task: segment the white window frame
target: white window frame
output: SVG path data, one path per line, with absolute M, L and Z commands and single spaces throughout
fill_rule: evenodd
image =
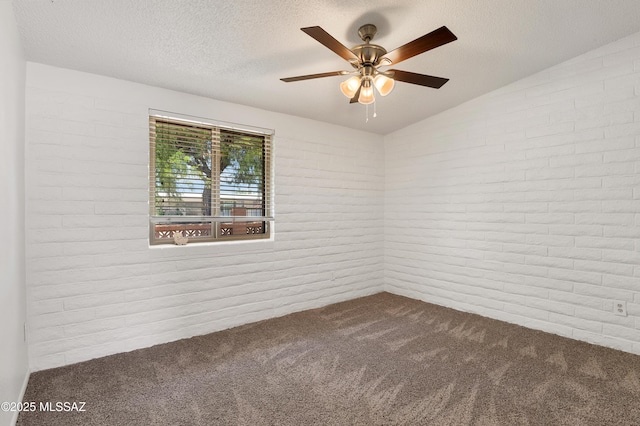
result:
M 167 235 L 159 238 L 157 229 L 160 223 L 166 225 L 166 229 L 180 228 L 179 224 L 190 224 L 199 225 L 190 230 L 191 235 L 185 235 L 191 243 L 268 239 L 271 235 L 274 218 L 273 209 L 273 130 L 222 122 L 214 120 L 155 110 L 149 110 L 149 145 L 150 149 L 149 178 L 149 245 L 174 244 L 174 238 Z M 212 134 L 211 165 L 211 215 L 156 215 L 156 204 L 155 129 L 158 121 L 210 130 Z M 263 137 L 263 185 L 262 204 L 263 216 L 221 216 L 219 156 L 220 152 L 220 132 L 223 131 Z M 197 235 L 198 231 L 204 231 L 208 224 L 207 236 Z

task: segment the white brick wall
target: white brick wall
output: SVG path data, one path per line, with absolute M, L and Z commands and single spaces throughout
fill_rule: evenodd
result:
M 335 126 L 132 83 L 36 64 L 27 64 L 27 168 L 26 179 L 27 271 L 31 369 L 37 370 L 160 343 L 369 294 L 383 289 L 447 306 L 640 354 L 640 39 L 639 33 L 537 74 L 383 138 Z M 276 221 L 274 241 L 148 248 L 147 240 L 148 107 L 276 129 Z M 613 299 L 627 301 L 628 318 L 613 315 Z
M 399 131 L 385 137 L 386 163 L 385 209 L 385 290 L 571 337 L 640 354 L 640 110 L 640 33 L 603 47 Z M 613 315 L 613 299 L 627 301 L 629 317 Z
M 27 274 L 30 364 L 33 371 L 191 336 L 381 291 L 383 287 L 383 202 L 384 166 L 382 137 L 331 125 L 108 78 L 30 63 L 27 70 L 26 177 Z M 148 108 L 152 108 L 275 129 L 275 236 L 272 241 L 245 242 L 148 248 Z

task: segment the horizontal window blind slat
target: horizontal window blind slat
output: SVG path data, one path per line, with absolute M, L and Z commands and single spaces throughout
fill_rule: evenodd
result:
M 271 136 L 267 134 L 249 133 L 208 125 L 150 116 L 149 135 L 154 176 L 150 176 L 150 188 L 151 224 L 174 223 L 188 224 L 199 223 L 265 222 L 273 220 L 271 197 Z M 251 234 L 257 229 L 269 229 L 262 225 L 252 228 Z M 151 236 L 155 235 L 155 231 L 151 229 Z

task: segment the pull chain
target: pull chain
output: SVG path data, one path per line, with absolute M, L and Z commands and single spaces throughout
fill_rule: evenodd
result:
M 365 122 L 368 123 L 369 119 L 369 104 L 365 104 L 366 112 L 366 118 Z M 376 119 L 377 115 L 376 103 L 374 99 L 373 106 L 374 110 L 373 115 L 374 119 L 375 117 Z

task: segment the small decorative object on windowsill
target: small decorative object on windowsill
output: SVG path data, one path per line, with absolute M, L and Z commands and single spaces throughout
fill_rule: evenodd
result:
M 183 235 L 182 231 L 174 231 L 173 236 L 174 241 L 176 245 L 185 245 L 188 243 L 189 239 Z

